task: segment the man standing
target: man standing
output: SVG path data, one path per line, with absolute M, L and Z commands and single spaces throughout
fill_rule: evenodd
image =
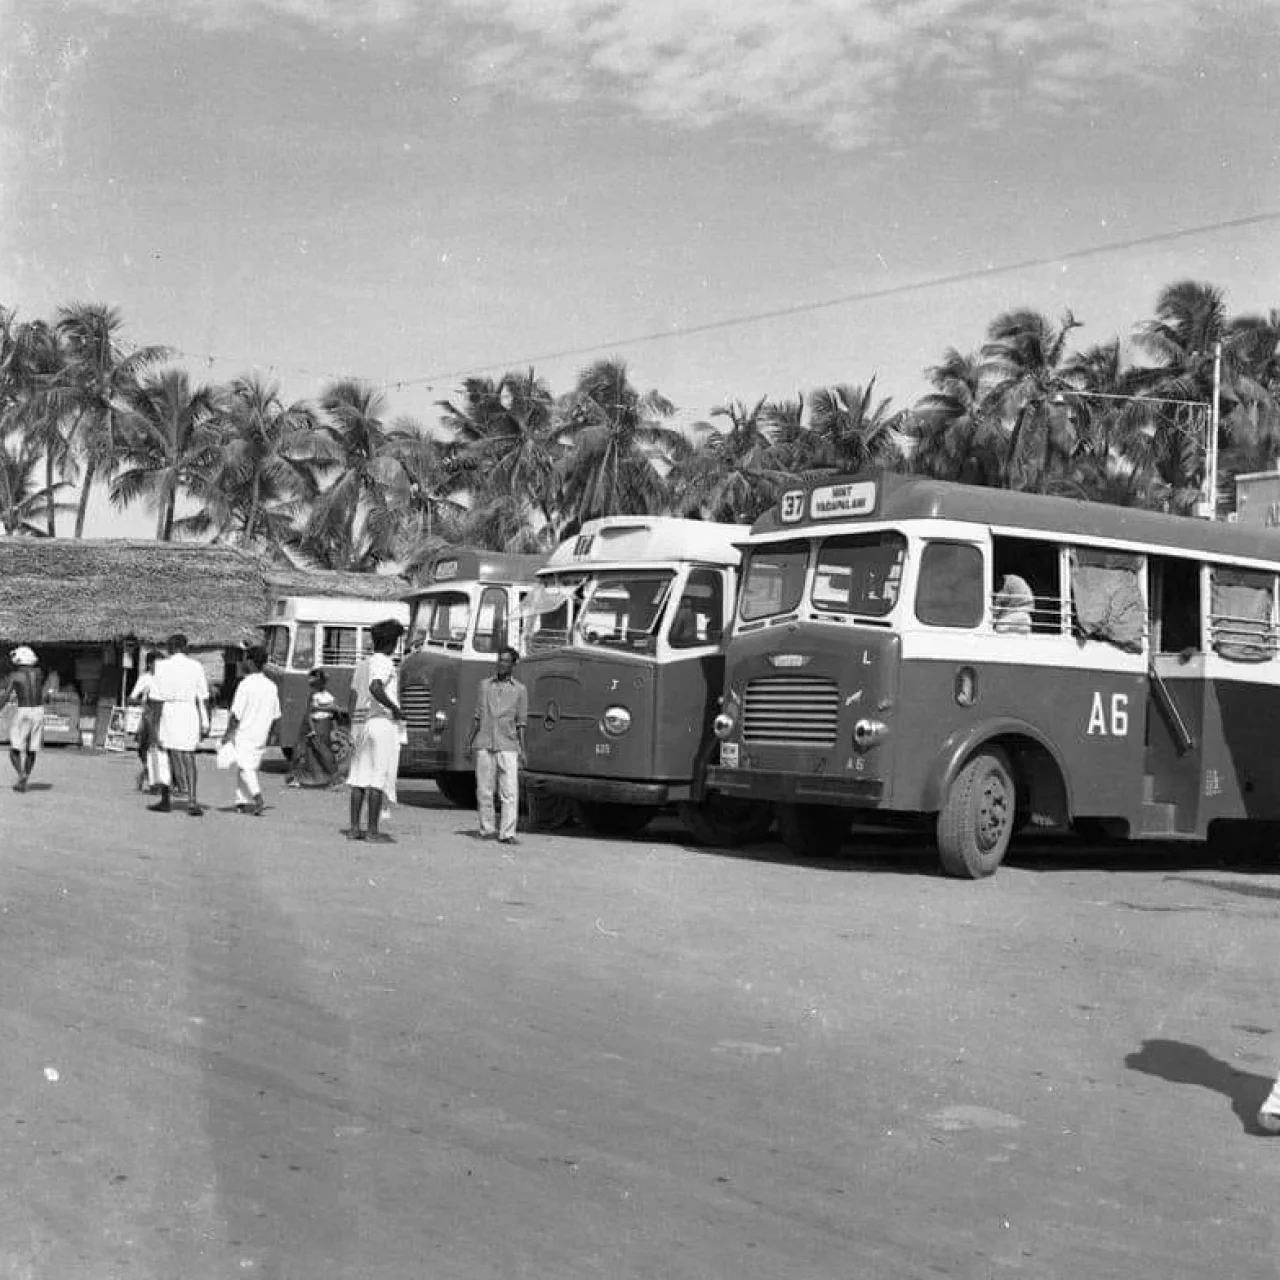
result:
M 263 646 L 253 646 L 247 651 L 246 660 L 250 672 L 238 685 L 233 699 L 224 741 L 234 744 L 236 761 L 236 812 L 263 816 L 264 804 L 258 773 L 263 753 L 273 728 L 280 718 L 281 710 L 277 687 L 264 673 L 268 654 Z
M 518 656 L 513 648 L 505 647 L 499 652 L 495 676 L 482 680 L 478 692 L 475 719 L 467 746 L 467 755 L 474 753 L 479 820 L 481 836 L 493 835 L 495 827 L 494 785 L 496 777 L 501 803 L 501 813 L 498 837 L 500 844 L 514 844 L 518 813 L 518 767 L 524 763 L 528 701 L 526 687 L 512 677 Z
M 356 666 L 348 704 L 353 724 L 358 724 L 347 780 L 350 790 L 348 839 L 387 843 L 394 838 L 379 829 L 384 802 L 393 803 L 400 755 L 402 711 L 398 702 L 398 678 L 393 656 L 405 627 L 396 619 L 387 619 L 369 628 L 375 652 Z M 365 799 L 368 803 L 368 833 L 360 827 Z
M 7 678 L 0 705 L 17 701 L 9 732 L 9 757 L 18 777 L 13 790 L 20 792 L 26 791 L 37 754 L 43 744 L 44 720 L 44 682 L 35 652 L 23 644 L 10 652 L 10 660 L 14 668 Z
M 161 752 L 160 800 L 147 808 L 157 812 L 169 812 L 171 808 L 171 773 L 185 790 L 187 798 L 187 813 L 194 817 L 204 816 L 197 797 L 198 780 L 195 754 L 200 740 L 209 730 L 209 690 L 203 667 L 187 654 L 188 641 L 184 633 L 175 633 L 168 641 L 169 656 L 157 663 L 155 671 L 155 685 L 151 697 L 162 704 L 157 736 Z

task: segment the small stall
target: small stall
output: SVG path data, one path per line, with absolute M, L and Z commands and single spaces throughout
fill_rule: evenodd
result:
M 127 699 L 148 651 L 161 648 L 170 635 L 180 632 L 188 637 L 190 654 L 204 665 L 212 694 L 215 735 L 224 725 L 245 645 L 258 642 L 267 612 L 267 588 L 258 561 L 232 548 L 202 544 L 129 540 L 6 538 L 0 538 L 0 676 L 7 671 L 9 649 L 20 643 L 34 647 L 46 676 L 46 741 L 115 748 L 130 741 Z

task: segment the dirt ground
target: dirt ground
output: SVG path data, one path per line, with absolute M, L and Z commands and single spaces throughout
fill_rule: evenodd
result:
M 941 879 L 925 847 L 882 837 L 823 865 L 797 865 L 773 845 L 738 856 L 693 847 L 668 826 L 628 843 L 565 833 L 524 835 L 513 851 L 474 838 L 472 815 L 445 806 L 429 782 L 404 781 L 388 847 L 344 842 L 345 795 L 285 790 L 274 773 L 263 820 L 230 813 L 231 780 L 202 759 L 206 818 L 150 814 L 134 789 L 132 758 L 47 750 L 27 795 L 0 791 L 0 1279 L 298 1277 L 538 1278 L 1070 1277 L 1079 1280 L 1277 1276 L 1280 1139 L 1258 1134 L 1252 1121 L 1280 1054 L 1275 995 L 1280 876 L 1221 869 L 1196 852 L 1038 847 L 981 884 Z

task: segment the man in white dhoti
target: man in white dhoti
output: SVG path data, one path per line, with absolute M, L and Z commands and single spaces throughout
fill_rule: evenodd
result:
M 187 811 L 190 816 L 204 816 L 198 801 L 195 755 L 199 742 L 209 729 L 209 690 L 203 667 L 187 654 L 188 639 L 183 633 L 175 633 L 168 641 L 169 656 L 157 663 L 152 698 L 162 704 L 157 737 L 162 753 L 160 801 L 148 807 L 151 811 L 169 812 L 171 808 L 171 776 L 176 774 L 187 795 Z
M 346 832 L 348 839 L 390 843 L 393 838 L 379 827 L 384 802 L 394 802 L 400 752 L 403 714 L 398 702 L 398 678 L 393 656 L 404 629 L 400 621 L 389 619 L 373 625 L 370 630 L 375 652 L 358 666 L 353 678 L 349 704 L 353 724 L 358 725 L 347 778 L 350 789 L 350 823 Z M 368 832 L 361 829 L 361 817 L 366 797 L 368 801 Z
M 247 651 L 246 660 L 250 672 L 237 686 L 230 710 L 228 725 L 223 741 L 234 746 L 236 782 L 236 808 L 239 813 L 251 813 L 260 817 L 264 811 L 264 802 L 258 777 L 262 756 L 273 728 L 280 718 L 281 709 L 277 687 L 264 673 L 268 654 L 263 646 L 254 646 Z

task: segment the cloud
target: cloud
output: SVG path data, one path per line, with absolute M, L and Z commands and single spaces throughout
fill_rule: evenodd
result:
M 1061 113 L 1092 100 L 1108 82 L 1153 83 L 1174 76 L 1217 8 L 1216 0 L 973 0 L 219 0 L 168 0 L 160 11 L 157 0 L 92 0 L 98 7 L 134 12 L 146 7 L 205 26 L 251 25 L 272 18 L 348 36 L 394 35 L 439 56 L 441 23 L 449 23 L 449 61 L 475 82 L 546 102 L 604 101 L 654 121 L 695 128 L 732 120 L 784 123 L 833 147 L 850 149 L 892 136 L 911 104 L 972 101 L 974 120 L 996 127 L 1011 112 Z M 1280 9 L 1280 0 L 1254 0 L 1255 13 Z

